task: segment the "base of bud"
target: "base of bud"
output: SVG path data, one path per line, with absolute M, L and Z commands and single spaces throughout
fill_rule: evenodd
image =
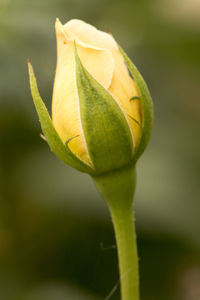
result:
M 111 172 L 109 172 L 99 176 L 92 176 L 93 179 L 95 183 L 97 189 L 101 195 L 108 205 L 108 206 L 113 205 L 115 206 L 119 204 L 120 206 L 124 204 L 120 203 L 123 202 L 126 206 L 128 203 L 132 205 L 134 193 L 135 189 L 136 179 L 135 165 L 130 165 L 120 169 L 118 169 Z

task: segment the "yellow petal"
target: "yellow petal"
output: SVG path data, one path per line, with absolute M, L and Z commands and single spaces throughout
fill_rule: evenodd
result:
M 135 83 L 128 73 L 128 70 L 120 53 L 119 50 L 112 51 L 115 63 L 114 73 L 111 84 L 109 90 L 113 96 L 119 104 L 124 112 L 132 132 L 135 145 L 137 145 L 139 141 L 141 134 L 141 130 L 139 126 L 129 116 L 133 117 L 135 119 L 141 124 L 141 107 L 140 101 L 136 100 L 132 101 L 129 100 L 134 96 L 139 96 L 139 94 Z
M 110 50 L 98 50 L 91 48 L 82 47 L 81 45 L 77 44 L 78 55 L 79 55 L 81 61 L 84 66 L 88 71 L 104 88 L 108 89 L 111 83 L 113 75 L 114 69 L 114 60 L 113 58 Z
M 105 88 L 109 87 L 112 79 L 114 68 L 114 62 L 111 51 L 110 52 L 109 47 L 103 47 L 109 45 L 116 48 L 116 44 L 113 38 L 109 34 L 102 32 L 98 30 L 94 27 L 82 21 L 78 20 L 71 20 L 62 27 L 62 31 L 64 35 L 66 42 L 72 42 L 76 41 L 79 56 L 84 66 L 98 82 L 104 86 Z
M 113 48 L 117 49 L 117 45 L 115 41 L 111 35 L 105 32 L 99 30 L 95 28 L 95 27 L 80 20 L 74 19 L 75 20 L 71 20 L 64 25 L 63 28 L 68 38 L 74 40 L 74 38 L 77 42 L 87 46 L 88 47 L 94 48 L 113 49 Z
M 75 73 L 74 47 L 72 43 L 67 44 L 62 30 L 61 24 L 57 21 L 56 25 L 57 43 L 57 65 L 53 91 L 52 112 L 52 117 L 53 123 L 63 142 L 66 142 L 67 139 L 78 135 L 79 136 L 70 141 L 69 146 L 71 150 L 80 158 L 84 161 L 90 164 L 90 160 L 87 151 L 87 149 L 82 131 L 79 113 L 79 106 L 77 92 L 76 88 Z

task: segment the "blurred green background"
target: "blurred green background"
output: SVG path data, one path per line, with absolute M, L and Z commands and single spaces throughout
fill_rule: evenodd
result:
M 73 18 L 79 18 L 96 26 L 105 31 L 110 31 L 137 65 L 149 85 L 155 105 L 155 124 L 151 142 L 145 154 L 140 160 L 137 167 L 138 179 L 135 203 L 138 243 L 140 262 L 141 300 L 200 300 L 200 105 L 200 0 L 194 0 L 51 0 L 0 0 L 0 300 L 7 300 L 86 300 L 115 300 L 119 299 L 118 269 L 114 235 L 109 215 L 106 206 L 97 193 L 89 176 L 80 173 L 63 164 L 52 154 L 44 141 L 40 139 L 40 127 L 29 90 L 26 61 L 30 58 L 37 76 L 41 94 L 50 110 L 53 81 L 56 63 L 56 45 L 54 24 L 56 16 L 64 23 Z

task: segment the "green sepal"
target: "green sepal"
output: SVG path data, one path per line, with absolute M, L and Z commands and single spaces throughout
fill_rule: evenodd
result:
M 125 52 L 122 50 L 120 46 L 119 45 L 119 49 L 124 58 L 126 64 L 129 70 L 137 85 L 140 94 L 140 98 L 139 99 L 142 105 L 142 134 L 139 145 L 136 151 L 135 158 L 135 162 L 141 156 L 145 149 L 148 144 L 151 135 L 153 123 L 153 104 L 151 96 L 148 88 L 142 76 L 136 67 L 132 62 Z M 137 97 L 133 97 L 133 98 L 129 100 L 133 100 Z
M 51 149 L 56 155 L 58 157 L 63 161 L 72 167 L 78 169 L 79 171 L 86 172 L 92 174 L 94 174 L 94 170 L 93 170 L 88 166 L 86 165 L 74 155 L 71 151 L 68 146 L 70 139 L 67 141 L 66 145 L 63 143 L 56 131 L 53 125 L 52 121 L 50 117 L 47 109 L 39 93 L 36 80 L 32 66 L 30 62 L 28 62 L 30 85 L 32 96 L 36 110 L 38 114 L 41 125 L 42 130 L 46 140 L 49 145 Z
M 85 69 L 80 60 L 77 53 L 76 46 L 75 47 L 76 75 L 77 86 L 79 98 L 81 121 L 89 155 L 97 173 L 101 174 L 113 170 L 120 168 L 131 163 L 133 159 L 134 148 L 130 129 L 127 121 L 121 109 L 117 103 L 106 89 L 91 76 L 89 72 Z

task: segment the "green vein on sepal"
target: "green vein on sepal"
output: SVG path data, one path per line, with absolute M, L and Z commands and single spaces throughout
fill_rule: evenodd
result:
M 134 96 L 130 98 L 130 101 L 137 100 L 139 100 L 140 102 L 141 98 L 140 96 Z
M 80 136 L 81 135 L 78 135 L 71 137 L 66 140 L 65 142 L 65 146 L 68 146 L 69 142 L 75 138 Z
M 125 165 L 129 164 L 133 159 L 134 146 L 130 129 L 123 112 L 116 101 L 113 98 L 109 92 L 98 82 L 91 75 L 84 67 L 79 59 L 77 51 L 75 46 L 76 74 L 77 87 L 79 98 L 81 121 L 89 155 L 96 170 L 100 173 L 106 172 L 123 167 Z
M 69 146 L 69 142 L 75 138 L 80 136 L 81 135 L 77 135 L 72 137 L 71 137 L 66 140 L 65 143 L 65 148 L 66 146 L 68 153 L 69 151 L 70 156 L 72 156 L 76 159 L 77 158 L 74 153 L 70 150 Z M 90 173 L 92 174 L 95 173 L 93 169 L 92 168 Z M 78 160 L 81 162 L 82 164 L 82 160 Z M 85 162 L 84 165 L 86 164 L 86 166 L 88 166 Z
M 36 110 L 38 114 L 42 129 L 45 139 L 49 145 L 51 149 L 61 160 L 80 171 L 89 173 L 94 174 L 94 172 L 91 168 L 86 165 L 75 156 L 68 147 L 65 146 L 56 131 L 53 125 L 52 121 L 50 117 L 47 109 L 39 93 L 36 80 L 32 66 L 30 62 L 28 62 L 29 75 L 31 92 Z
M 132 120 L 143 130 L 143 127 L 138 120 L 129 115 L 128 115 L 131 119 Z
M 141 138 L 140 143 L 136 152 L 135 160 L 137 160 L 141 155 L 144 151 L 149 141 L 151 135 L 153 123 L 153 104 L 151 96 L 148 88 L 142 76 L 136 67 L 132 62 L 125 52 L 124 52 L 120 46 L 119 45 L 119 49 L 124 58 L 126 64 L 129 70 L 137 85 L 140 95 L 140 99 L 142 106 L 142 116 L 143 120 L 142 121 L 142 125 L 143 129 Z

